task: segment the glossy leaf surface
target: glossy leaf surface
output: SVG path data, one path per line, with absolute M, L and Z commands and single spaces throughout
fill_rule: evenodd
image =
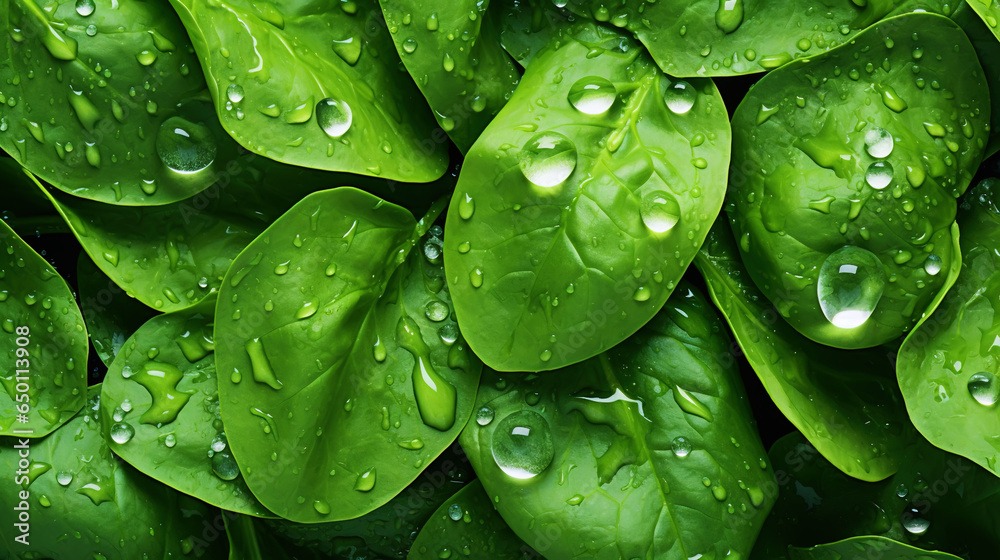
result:
M 807 548 L 792 548 L 789 552 L 790 560 L 846 560 L 889 557 L 895 560 L 960 560 L 957 556 L 942 552 L 924 550 L 882 537 L 858 537 L 833 543 Z
M 266 230 L 233 262 L 220 293 L 215 327 L 222 413 L 230 443 L 250 488 L 263 504 L 285 518 L 310 523 L 354 518 L 379 507 L 402 490 L 455 438 L 471 411 L 481 366 L 465 347 L 453 320 L 440 262 L 441 239 L 432 235 L 417 246 L 439 208 L 418 224 L 408 211 L 356 189 L 340 188 L 309 195 Z
M 752 279 L 789 323 L 809 339 L 840 348 L 872 347 L 901 336 L 934 307 L 956 277 L 959 267 L 954 198 L 964 191 L 979 164 L 988 140 L 989 92 L 972 46 L 961 29 L 948 19 L 927 12 L 888 18 L 858 35 L 852 43 L 807 60 L 794 62 L 765 76 L 742 102 L 734 115 L 734 151 L 729 212 L 743 260 Z
M 469 152 L 448 212 L 445 263 L 457 313 L 473 350 L 492 368 L 504 371 L 536 371 L 556 369 L 589 358 L 624 340 L 656 314 L 695 255 L 722 203 L 729 155 L 729 130 L 724 106 L 713 84 L 709 80 L 675 81 L 663 75 L 637 45 L 619 35 L 588 24 L 549 45 L 549 49 L 534 57 L 516 93 Z
M 0 319 L 0 351 L 5 362 L 0 369 L 0 435 L 38 438 L 44 436 L 72 418 L 83 405 L 86 398 L 88 346 L 86 330 L 81 312 L 68 285 L 53 267 L 0 220 L 0 307 L 4 315 Z
M 551 560 L 574 558 L 656 558 L 664 560 L 747 554 L 772 503 L 762 492 L 773 480 L 734 363 L 725 360 L 728 338 L 710 303 L 690 285 L 682 284 L 658 316 L 625 342 L 590 360 L 543 375 L 502 374 L 486 369 L 476 404 L 477 412 L 461 435 L 461 442 L 497 510 L 520 538 Z
M 416 87 L 403 71 L 376 1 L 364 0 L 332 4 L 310 0 L 298 0 L 275 3 L 244 0 L 171 0 L 189 33 L 202 64 L 222 125 L 241 145 L 254 152 L 285 163 L 333 171 L 343 171 L 412 182 L 432 181 L 443 174 L 447 165 L 446 144 L 433 136 L 433 120 Z
M 94 350 L 106 367 L 110 367 L 113 360 L 127 339 L 144 323 L 154 315 L 154 311 L 137 300 L 130 297 L 97 267 L 86 253 L 80 252 L 76 274 L 81 310 Z

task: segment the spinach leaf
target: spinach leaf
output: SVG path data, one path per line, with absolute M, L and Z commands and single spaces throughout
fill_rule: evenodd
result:
M 334 171 L 344 171 L 405 181 L 422 182 L 434 180 L 444 173 L 447 163 L 445 137 L 434 135 L 432 118 L 414 85 L 401 68 L 376 0 L 355 0 L 332 3 L 313 0 L 287 0 L 279 4 L 240 0 L 171 0 L 189 34 L 202 64 L 221 124 L 241 145 L 254 152 L 285 163 Z
M 973 45 L 984 70 L 990 90 L 991 107 L 1000 107 L 1000 42 L 995 34 L 996 28 L 990 29 L 980 16 L 967 3 L 963 3 L 951 14 L 951 18 L 965 31 Z M 1000 109 L 990 111 L 990 137 L 986 150 L 987 157 L 1000 151 Z
M 410 560 L 450 558 L 453 554 L 460 554 L 462 558 L 489 560 L 496 558 L 510 559 L 523 558 L 535 558 L 539 555 L 517 537 L 498 514 L 479 480 L 475 480 L 442 504 L 423 527 L 413 544 L 407 557 Z
M 887 14 L 901 0 L 822 0 L 808 3 L 765 0 L 695 0 L 690 2 L 630 0 L 611 2 L 602 0 L 559 0 L 569 9 L 581 16 L 629 30 L 645 45 L 664 72 L 677 77 L 738 75 L 772 70 L 797 58 L 819 53 L 848 42 L 859 32 Z
M 4 222 L 0 221 L 0 308 L 4 311 L 0 324 L 0 353 L 5 361 L 0 373 L 0 435 L 35 438 L 45 436 L 70 419 L 83 405 L 86 398 L 88 346 L 87 333 L 81 312 L 68 285 L 50 264 L 30 247 Z
M 736 110 L 729 214 L 749 275 L 793 327 L 811 340 L 841 348 L 869 348 L 899 337 L 933 309 L 955 279 L 959 269 L 954 197 L 963 193 L 981 159 L 988 138 L 989 92 L 972 46 L 963 32 L 949 19 L 929 13 L 916 13 L 886 19 L 855 37 L 850 44 L 776 70 L 759 81 Z
M 101 387 L 97 384 L 88 390 L 86 406 L 67 423 L 45 438 L 30 444 L 30 466 L 14 482 L 0 485 L 0 501 L 11 508 L 26 502 L 30 526 L 27 547 L 13 539 L 21 533 L 13 523 L 3 523 L 0 529 L 3 546 L 11 558 L 106 558 L 110 560 L 145 558 L 217 558 L 224 553 L 221 541 L 213 541 L 215 530 L 208 506 L 151 480 L 116 458 L 101 436 L 101 419 L 98 413 Z M 21 439 L 0 438 L 0 466 L 10 473 L 17 472 Z M 28 498 L 22 498 L 20 492 L 27 492 Z
M 831 348 L 809 340 L 790 327 L 752 282 L 739 258 L 735 240 L 721 217 L 712 229 L 695 262 L 705 279 L 711 296 L 732 330 L 740 348 L 778 408 L 836 468 L 856 478 L 871 481 L 881 480 L 893 474 L 907 458 L 903 451 L 912 437 L 912 431 L 899 390 L 893 380 L 893 353 L 880 349 L 850 351 Z
M 459 439 L 495 507 L 518 536 L 550 560 L 569 558 L 655 558 L 667 560 L 747 554 L 772 503 L 762 491 L 774 482 L 734 362 L 725 360 L 729 342 L 711 305 L 690 284 L 681 284 L 661 312 L 631 338 L 594 358 L 546 375 L 505 375 L 486 369 L 476 404 L 477 412 Z
M 547 0 L 511 0 L 501 4 L 502 12 L 499 43 L 522 67 L 526 68 L 535 55 L 543 49 L 558 33 L 571 28 L 569 20 L 574 19 L 572 15 L 555 7 L 553 3 Z
M 190 310 L 157 316 L 149 320 L 130 337 L 109 369 L 102 388 L 101 399 L 104 437 L 113 451 L 141 472 L 171 487 L 225 510 L 259 516 L 273 516 L 248 490 L 228 443 L 220 412 L 212 329 L 215 300 L 214 295 Z
M 924 550 L 882 537 L 857 537 L 833 543 L 821 545 L 809 548 L 791 548 L 789 554 L 790 560 L 847 560 L 891 557 L 895 560 L 960 560 L 957 556 L 941 552 Z
M 426 465 L 454 440 L 471 411 L 481 366 L 465 347 L 452 316 L 440 262 L 441 240 L 438 233 L 427 238 L 418 251 L 413 250 L 440 210 L 438 205 L 418 224 L 407 210 L 350 187 L 310 194 L 265 231 L 234 260 L 220 291 L 215 329 L 222 413 L 229 441 L 250 488 L 266 507 L 288 520 L 311 523 L 355 518 L 385 503 L 415 479 Z
M 81 253 L 78 260 L 77 273 L 78 294 L 82 313 L 94 351 L 108 368 L 128 337 L 154 315 L 153 310 L 125 294 L 123 290 L 102 272 L 85 253 Z
M 928 550 L 941 550 L 971 560 L 994 559 L 1000 535 L 1000 480 L 971 462 L 933 447 L 921 439 L 907 449 L 907 459 L 893 477 L 878 483 L 861 482 L 844 474 L 828 462 L 797 432 L 781 439 L 769 450 L 778 485 L 764 489 L 767 495 L 776 499 L 773 510 L 764 525 L 750 559 L 755 560 L 785 559 L 788 546 L 805 547 L 860 536 L 881 536 Z
M 656 314 L 693 258 L 721 207 L 729 154 L 729 130 L 724 106 L 711 80 L 675 81 L 663 75 L 637 45 L 619 35 L 588 24 L 557 40 L 534 58 L 515 94 L 469 153 L 448 212 L 445 263 L 457 313 L 471 347 L 488 366 L 501 371 L 536 371 L 556 369 L 594 356 L 624 340 Z
M 185 33 L 172 9 L 160 2 L 88 0 L 53 0 L 41 6 L 34 0 L 1 0 L 0 13 L 4 14 L 4 33 L 11 38 L 0 44 L 0 143 L 0 147 L 33 172 L 65 192 L 85 198 L 122 205 L 159 205 L 186 198 L 212 185 L 214 168 L 237 154 L 218 142 L 223 134 L 211 111 L 211 105 L 203 101 L 205 84 Z
M 966 2 L 980 17 L 997 39 L 1000 39 L 1000 1 L 996 0 L 966 0 Z
M 463 152 L 467 152 L 472 144 L 512 94 L 520 76 L 516 65 L 498 43 L 500 10 L 495 7 L 491 10 L 489 0 L 454 0 L 442 3 L 429 0 L 378 0 L 399 56 L 433 110 L 438 124 Z
M 898 379 L 913 423 L 927 439 L 940 448 L 966 457 L 1000 476 L 998 453 L 1000 382 L 996 375 L 1000 358 L 1000 258 L 994 249 L 1000 238 L 1000 179 L 990 177 L 966 194 L 959 216 L 963 237 L 962 274 L 938 309 L 909 335 L 900 350 L 897 366 Z
M 404 559 L 420 529 L 444 502 L 462 488 L 474 474 L 457 443 L 447 449 L 422 472 L 415 481 L 388 502 L 373 511 L 355 519 L 320 524 L 299 524 L 280 519 L 261 521 L 285 542 L 303 549 L 317 552 L 324 558 L 351 558 L 358 560 L 377 558 Z

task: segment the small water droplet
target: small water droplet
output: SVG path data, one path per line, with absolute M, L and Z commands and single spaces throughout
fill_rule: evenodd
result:
M 522 148 L 519 155 L 519 165 L 523 174 L 531 183 L 540 187 L 554 187 L 566 181 L 575 169 L 577 164 L 577 149 L 570 139 L 560 133 L 548 131 L 537 134 L 527 141 Z
M 892 182 L 894 174 L 894 169 L 890 163 L 883 161 L 878 161 L 872 163 L 868 168 L 865 175 L 866 182 L 873 188 L 879 190 L 886 188 Z
M 838 328 L 849 329 L 858 327 L 864 324 L 874 311 L 885 289 L 886 277 L 882 264 L 874 254 L 864 249 L 853 246 L 845 246 L 830 254 L 821 266 L 817 283 L 817 294 L 821 310 L 829 321 Z
M 874 127 L 866 132 L 864 139 L 867 151 L 872 157 L 879 158 L 884 158 L 890 155 L 894 146 L 894 141 L 892 135 L 884 129 L 878 127 Z
M 1000 402 L 1000 384 L 995 375 L 989 372 L 983 371 L 971 376 L 967 385 L 970 395 L 980 404 L 984 406 L 993 406 Z
M 590 115 L 600 115 L 605 113 L 614 103 L 617 97 L 617 91 L 614 85 L 607 79 L 595 76 L 580 78 L 572 86 L 568 95 L 568 100 L 574 108 L 583 113 Z
M 129 423 L 119 422 L 113 425 L 110 430 L 110 435 L 113 441 L 119 444 L 124 444 L 131 440 L 135 433 L 134 429 Z
M 177 441 L 175 434 L 167 434 L 164 439 L 164 445 L 169 448 L 175 447 Z
M 233 457 L 229 452 L 215 452 L 211 459 L 213 473 L 222 480 L 230 481 L 235 479 L 239 476 L 240 472 L 238 465 Z
M 692 450 L 692 446 L 686 438 L 682 437 L 675 437 L 671 444 L 671 449 L 676 457 L 683 458 L 689 455 Z
M 554 455 L 554 448 L 548 422 L 539 413 L 529 410 L 521 410 L 506 416 L 495 428 L 492 435 L 491 449 L 494 460 L 499 468 L 510 477 L 520 479 L 530 479 L 543 472 L 552 462 Z
M 688 113 L 695 104 L 697 97 L 697 91 L 691 85 L 684 81 L 677 81 L 667 85 L 663 95 L 668 108 L 673 114 L 682 115 Z
M 671 194 L 661 190 L 657 190 L 649 193 L 643 197 L 640 211 L 642 220 L 648 229 L 655 233 L 664 233 L 670 230 L 678 223 L 681 213 L 680 207 L 675 197 Z
M 459 216 L 464 220 L 470 220 L 474 214 L 475 208 L 475 204 L 473 199 L 469 193 L 465 193 L 460 200 L 458 206 Z
M 932 276 L 935 276 L 940 273 L 943 265 L 942 259 L 936 255 L 932 254 L 926 258 L 924 265 L 924 269 L 926 273 Z
M 911 534 L 918 536 L 926 533 L 930 525 L 930 521 L 922 517 L 922 516 L 916 508 L 909 507 L 902 515 L 901 522 L 905 530 Z
M 69 485 L 73 480 L 73 474 L 66 471 L 62 471 L 57 474 L 57 481 L 61 486 L 65 487 Z
M 321 499 L 318 499 L 313 502 L 313 506 L 316 512 L 324 516 L 328 515 L 331 511 L 331 507 L 326 501 Z
M 450 310 L 447 304 L 439 300 L 432 300 L 425 305 L 425 316 L 430 320 L 434 322 L 440 322 L 445 320 L 448 316 Z
M 376 468 L 373 467 L 359 474 L 355 482 L 354 489 L 360 492 L 369 492 L 374 488 L 376 481 Z
M 93 14 L 96 9 L 96 5 L 94 0 L 77 0 L 75 6 L 77 14 L 83 17 L 87 17 Z
M 329 98 L 320 101 L 316 107 L 317 122 L 324 132 L 331 138 L 338 139 L 348 132 L 351 126 L 353 119 L 352 111 L 349 105 L 344 101 Z
M 226 92 L 228 100 L 233 103 L 237 103 L 241 102 L 244 98 L 245 94 L 243 87 L 236 83 L 228 85 Z
M 486 407 L 481 407 L 477 412 L 476 417 L 476 421 L 479 426 L 487 426 L 493 421 L 495 414 L 492 408 Z
M 462 519 L 463 515 L 462 507 L 458 503 L 454 503 L 449 506 L 448 513 L 449 518 L 454 521 L 459 521 Z

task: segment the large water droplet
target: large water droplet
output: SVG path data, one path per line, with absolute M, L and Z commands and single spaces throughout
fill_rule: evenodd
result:
M 919 536 L 927 532 L 930 525 L 930 521 L 924 518 L 917 509 L 910 507 L 902 515 L 901 522 L 905 530 L 913 535 Z
M 60 471 L 62 472 L 57 473 L 57 482 L 62 486 L 68 486 L 73 480 L 73 474 L 69 472 L 65 471 Z
M 124 444 L 131 440 L 135 433 L 133 426 L 124 422 L 120 422 L 113 424 L 110 430 L 110 436 L 115 443 Z
M 993 406 L 1000 402 L 1000 384 L 995 375 L 989 372 L 983 371 L 971 376 L 967 385 L 970 395 L 980 404 L 984 406 Z
M 132 380 L 137 382 L 145 388 L 150 395 L 152 401 L 149 407 L 140 418 L 140 422 L 144 424 L 166 424 L 172 422 L 190 398 L 191 394 L 187 392 L 178 390 L 177 386 L 184 377 L 182 372 L 173 365 L 151 361 L 145 364 L 142 369 L 131 376 Z
M 175 116 L 169 118 L 161 124 L 157 137 L 156 144 L 157 153 L 162 163 L 175 172 L 182 174 L 193 174 L 208 168 L 215 160 L 217 148 L 215 141 L 210 130 L 203 125 L 193 123 L 183 118 Z
M 77 0 L 75 6 L 77 14 L 83 17 L 87 17 L 93 14 L 96 8 L 95 0 Z
M 411 375 L 415 399 L 421 418 L 426 425 L 441 431 L 447 431 L 454 425 L 456 417 L 457 391 L 452 384 L 437 373 L 430 360 L 430 350 L 424 341 L 419 326 L 410 316 L 403 315 L 397 323 L 396 342 L 413 356 L 414 363 Z
M 858 327 L 865 323 L 875 309 L 885 289 L 886 277 L 882 264 L 874 254 L 864 249 L 853 246 L 845 246 L 830 254 L 821 267 L 817 284 L 817 295 L 822 312 L 831 323 L 838 328 L 849 329 Z
M 228 100 L 233 103 L 238 103 L 242 101 L 245 95 L 243 87 L 238 84 L 230 84 L 226 91 Z
M 355 482 L 354 489 L 360 492 L 369 492 L 374 488 L 376 481 L 376 468 L 373 467 L 359 474 Z
M 886 188 L 892 182 L 894 174 L 894 169 L 890 163 L 883 161 L 878 161 L 871 164 L 867 169 L 865 177 L 867 183 L 873 188 L 879 190 Z
M 491 447 L 493 457 L 498 467 L 507 475 L 519 479 L 530 479 L 544 471 L 551 463 L 554 456 L 554 449 L 549 427 L 545 419 L 535 411 L 521 410 L 507 416 L 494 428 Z
M 324 132 L 330 137 L 336 139 L 342 137 L 350 129 L 353 118 L 352 110 L 346 102 L 330 98 L 322 99 L 317 105 L 316 110 L 317 122 Z
M 941 271 L 943 264 L 942 259 L 936 255 L 932 254 L 926 258 L 924 265 L 924 269 L 927 274 L 933 276 L 937 275 Z
M 682 437 L 677 437 L 672 441 L 671 448 L 675 456 L 682 458 L 688 456 L 692 450 L 692 446 L 686 438 Z
M 866 132 L 864 139 L 867 151 L 872 157 L 879 158 L 884 158 L 891 154 L 894 146 L 893 136 L 883 128 L 874 127 Z
M 616 88 L 610 81 L 601 77 L 592 76 L 579 79 L 572 86 L 568 95 L 568 100 L 574 108 L 583 113 L 591 115 L 599 115 L 605 113 L 613 104 L 617 96 Z
M 449 312 L 449 308 L 447 304 L 439 300 L 432 300 L 425 305 L 425 316 L 430 320 L 434 322 L 440 322 L 445 320 L 448 316 Z
M 215 452 L 211 459 L 213 473 L 219 478 L 223 480 L 230 481 L 235 479 L 239 476 L 240 472 L 239 468 L 235 460 L 229 452 Z
M 669 110 L 674 114 L 681 115 L 688 113 L 695 104 L 697 97 L 697 91 L 688 83 L 684 81 L 676 81 L 667 85 L 663 95 L 664 99 Z
M 737 29 L 743 21 L 744 15 L 743 0 L 719 0 L 719 6 L 715 15 L 716 26 L 725 33 L 731 33 Z
M 479 426 L 486 426 L 490 424 L 493 420 L 495 414 L 492 408 L 486 407 L 481 407 L 477 412 L 476 417 L 476 421 Z
M 679 222 L 681 210 L 675 197 L 666 191 L 658 190 L 648 193 L 643 197 L 640 211 L 642 219 L 647 228 L 655 233 L 663 233 L 669 231 Z
M 254 338 L 249 340 L 245 344 L 245 349 L 251 362 L 252 375 L 255 381 L 259 383 L 265 384 L 275 390 L 280 390 L 283 384 L 276 376 L 265 351 L 263 343 L 259 338 Z
M 519 166 L 525 177 L 532 183 L 540 187 L 554 187 L 564 182 L 573 172 L 577 163 L 577 151 L 572 141 L 560 133 L 548 131 L 537 134 L 527 141 L 522 148 L 519 155 Z

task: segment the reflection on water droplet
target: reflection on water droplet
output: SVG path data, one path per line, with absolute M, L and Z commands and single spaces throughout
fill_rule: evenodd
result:
M 719 6 L 715 15 L 715 21 L 718 28 L 725 33 L 731 33 L 737 29 L 742 23 L 744 16 L 743 0 L 719 0 Z
M 240 473 L 239 468 L 235 460 L 229 452 L 216 452 L 211 459 L 213 473 L 220 479 L 228 481 L 236 479 Z
M 993 406 L 1000 402 L 1000 384 L 993 373 L 982 371 L 971 376 L 967 385 L 970 395 L 980 404 L 984 406 Z
M 846 329 L 856 328 L 864 324 L 874 311 L 885 289 L 886 277 L 882 264 L 874 254 L 864 249 L 853 246 L 845 246 L 830 254 L 821 267 L 817 283 L 817 295 L 820 307 L 826 318 L 836 327 Z
M 932 254 L 926 258 L 924 265 L 924 269 L 926 273 L 932 276 L 936 275 L 941 271 L 943 264 L 942 259 L 936 255 Z
M 477 412 L 476 421 L 479 426 L 486 426 L 490 424 L 493 420 L 495 414 L 492 408 L 486 407 L 481 407 Z
M 686 438 L 682 437 L 677 437 L 672 441 L 671 448 L 675 456 L 682 458 L 688 456 L 692 450 L 692 446 Z
M 75 6 L 77 14 L 83 17 L 89 16 L 93 14 L 96 8 L 95 0 L 77 0 Z
M 677 81 L 667 85 L 663 95 L 668 108 L 673 114 L 682 115 L 688 113 L 695 104 L 697 97 L 697 91 L 688 83 L 684 81 Z
M 527 141 L 522 148 L 519 155 L 519 165 L 523 174 L 531 183 L 540 187 L 554 187 L 564 182 L 573 172 L 577 163 L 577 149 L 570 139 L 560 133 L 548 131 L 537 134 Z
M 425 305 L 425 316 L 430 320 L 434 322 L 440 322 L 445 320 L 448 316 L 450 310 L 447 304 L 439 300 L 432 300 Z
M 73 474 L 66 471 L 62 471 L 57 474 L 57 482 L 62 486 L 68 486 L 73 480 Z
M 554 455 L 554 449 L 548 423 L 540 414 L 529 410 L 521 410 L 506 416 L 493 430 L 491 449 L 493 457 L 498 467 L 510 477 L 520 479 L 530 479 L 544 471 L 552 462 Z
M 891 134 L 883 128 L 875 127 L 866 132 L 864 139 L 867 151 L 872 157 L 879 158 L 884 158 L 891 154 L 894 146 L 894 142 Z
M 924 518 L 916 508 L 910 507 L 901 515 L 901 522 L 905 530 L 911 534 L 918 536 L 926 533 L 930 525 L 930 521 Z
M 354 487 L 355 490 L 361 492 L 369 492 L 374 488 L 376 481 L 376 468 L 373 467 L 358 475 Z
M 673 228 L 679 221 L 681 212 L 678 202 L 673 195 L 665 191 L 658 190 L 649 193 L 643 197 L 640 211 L 642 220 L 648 229 L 655 233 L 664 233 Z
M 881 161 L 871 163 L 867 170 L 865 177 L 867 183 L 873 188 L 879 190 L 886 188 L 893 180 L 894 172 L 892 165 L 887 162 Z
M 324 516 L 328 515 L 331 511 L 331 507 L 325 500 L 318 499 L 313 502 L 313 506 L 316 512 Z
M 243 87 L 237 84 L 230 84 L 226 90 L 228 100 L 233 103 L 238 103 L 242 101 L 245 95 Z
M 157 153 L 163 164 L 173 171 L 180 174 L 193 174 L 208 168 L 215 160 L 217 148 L 215 141 L 210 130 L 203 125 L 193 123 L 175 115 L 162 123 L 157 135 L 156 145 Z
M 580 78 L 572 86 L 568 95 L 568 100 L 574 108 L 583 113 L 591 115 L 599 115 L 605 113 L 614 103 L 617 97 L 616 87 L 607 79 L 595 76 Z
M 317 105 L 316 110 L 317 122 L 324 132 L 331 138 L 337 139 L 343 136 L 350 129 L 353 119 L 352 111 L 349 105 L 344 101 L 328 98 L 321 100 Z
M 462 508 L 458 503 L 454 503 L 449 506 L 448 515 L 450 519 L 457 522 L 461 520 L 463 516 Z
M 165 446 L 169 448 L 173 448 L 176 444 L 176 436 L 173 434 L 168 434 L 164 439 Z
M 135 433 L 134 429 L 129 423 L 119 422 L 113 425 L 110 430 L 110 436 L 115 443 L 124 444 L 131 440 Z

